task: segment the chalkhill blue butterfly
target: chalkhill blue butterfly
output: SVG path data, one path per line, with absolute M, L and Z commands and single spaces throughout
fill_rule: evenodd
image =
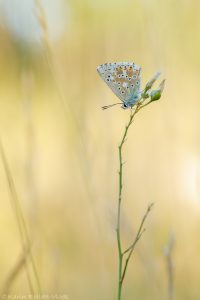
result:
M 141 79 L 140 75 L 141 67 L 137 66 L 134 62 L 116 62 L 114 63 L 109 63 L 103 64 L 97 67 L 97 70 L 102 79 L 103 79 L 115 94 L 122 102 L 122 109 L 132 108 L 137 102 L 141 97 L 140 84 L 141 86 Z M 105 109 L 121 103 L 116 103 L 111 105 L 102 107 Z

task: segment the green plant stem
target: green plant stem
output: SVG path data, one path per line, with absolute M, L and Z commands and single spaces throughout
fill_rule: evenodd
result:
M 121 142 L 118 148 L 119 154 L 119 187 L 118 198 L 117 219 L 117 224 L 116 231 L 117 235 L 118 257 L 118 287 L 117 300 L 121 300 L 122 298 L 122 288 L 124 279 L 129 261 L 130 258 L 137 243 L 142 235 L 144 231 L 143 226 L 146 219 L 151 209 L 152 205 L 152 204 L 148 206 L 148 208 L 141 222 L 136 236 L 133 242 L 130 247 L 129 247 L 124 251 L 122 250 L 121 233 L 120 225 L 121 221 L 121 204 L 122 200 L 123 178 L 123 157 L 122 159 L 123 146 L 125 142 L 127 137 L 128 131 L 133 121 L 134 117 L 139 111 L 142 108 L 149 104 L 151 102 L 149 102 L 144 104 L 138 103 L 133 111 L 132 109 L 131 111 L 130 118 L 128 123 L 125 128 L 124 134 L 123 134 Z M 123 267 L 123 260 L 124 256 L 127 252 L 128 254 L 125 264 Z
M 119 189 L 118 202 L 117 221 L 117 226 L 116 230 L 117 234 L 118 256 L 118 300 L 121 300 L 122 286 L 123 282 L 122 279 L 121 281 L 122 277 L 123 255 L 121 241 L 120 225 L 121 215 L 121 206 L 122 194 L 123 182 L 122 184 L 123 178 L 123 165 L 122 154 L 123 146 L 125 142 L 129 128 L 132 123 L 134 117 L 137 112 L 137 106 L 133 113 L 131 110 L 130 118 L 128 123 L 126 127 L 120 144 L 118 148 L 119 152 Z

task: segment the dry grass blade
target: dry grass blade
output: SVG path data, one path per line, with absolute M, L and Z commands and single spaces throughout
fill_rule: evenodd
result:
M 20 256 L 17 262 L 13 268 L 10 272 L 3 286 L 1 294 L 2 295 L 8 294 L 12 285 L 17 277 L 19 276 L 20 272 L 22 272 L 22 271 L 25 266 L 26 269 L 26 265 L 29 253 L 30 253 L 30 249 L 28 247 L 25 252 L 24 250 L 23 252 Z M 30 283 L 30 290 L 33 295 L 34 293 L 33 287 L 31 284 L 31 280 Z
M 174 272 L 173 259 L 172 255 L 174 247 L 175 241 L 174 235 L 171 234 L 169 238 L 168 243 L 165 247 L 164 250 L 164 255 L 166 259 L 167 274 L 168 280 L 168 300 L 173 300 L 174 298 Z
M 9 188 L 11 204 L 16 218 L 17 224 L 19 231 L 21 244 L 24 255 L 26 258 L 27 249 L 29 249 L 30 255 L 30 260 L 37 285 L 38 290 L 41 294 L 41 287 L 39 278 L 38 274 L 34 260 L 31 249 L 31 244 L 26 224 L 23 212 L 19 201 L 14 182 L 8 163 L 3 146 L 1 140 L 0 142 L 0 153 L 5 171 L 8 184 Z M 32 287 L 33 286 L 30 275 L 27 260 L 25 261 L 27 278 L 29 284 L 29 288 L 31 293 L 33 292 Z

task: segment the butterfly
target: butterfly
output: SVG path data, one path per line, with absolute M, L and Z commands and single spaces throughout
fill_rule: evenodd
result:
M 140 84 L 141 86 L 141 79 L 140 75 L 141 67 L 137 66 L 134 62 L 116 62 L 114 63 L 106 63 L 98 66 L 97 71 L 101 77 L 111 89 L 115 94 L 122 102 L 122 108 L 125 109 L 132 108 L 137 102 L 141 97 Z M 104 109 L 108 108 L 121 103 L 116 103 L 111 105 L 102 107 Z

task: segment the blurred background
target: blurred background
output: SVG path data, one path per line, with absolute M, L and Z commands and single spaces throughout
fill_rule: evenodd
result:
M 171 254 L 173 269 L 174 299 L 200 300 L 199 280 L 200 276 L 200 201 L 199 174 L 200 156 L 199 121 L 200 107 L 198 87 L 200 74 L 200 2 L 196 0 L 161 1 L 157 0 L 114 1 L 98 0 L 20 0 L 0 0 L 0 136 L 1 140 L 0 189 L 1 206 L 0 213 L 0 275 L 1 293 L 22 295 L 37 293 L 64 295 L 67 300 L 117 299 L 117 246 L 115 233 L 118 186 L 118 145 L 129 117 L 129 111 L 124 111 L 117 106 L 107 111 L 102 111 L 100 106 L 115 103 L 117 99 L 97 74 L 96 66 L 105 62 L 132 61 L 142 67 L 142 86 L 158 71 L 162 71 L 162 78 L 166 78 L 166 86 L 161 100 L 150 105 L 137 115 L 124 148 L 124 178 L 122 224 L 123 243 L 125 247 L 131 243 L 140 221 L 149 203 L 154 202 L 154 207 L 147 220 L 145 233 L 138 245 L 128 270 L 123 291 L 124 299 L 170 299 L 169 294 L 166 249 L 173 235 L 174 244 Z M 29 254 L 31 246 L 37 272 L 34 272 L 33 262 Z M 29 233 L 28 248 L 24 219 Z

